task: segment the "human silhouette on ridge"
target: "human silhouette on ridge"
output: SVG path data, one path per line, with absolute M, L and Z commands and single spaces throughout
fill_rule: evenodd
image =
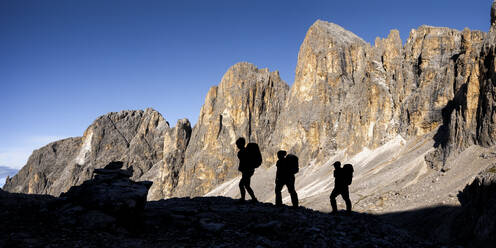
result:
M 278 160 L 276 164 L 277 169 L 276 176 L 275 185 L 276 203 L 277 207 L 282 205 L 282 197 L 281 190 L 285 184 L 290 194 L 293 207 L 298 207 L 298 198 L 297 193 L 294 186 L 295 182 L 295 178 L 294 174 L 298 172 L 298 158 L 294 155 L 290 154 L 286 156 L 287 152 L 283 150 L 277 151 Z
M 245 139 L 242 137 L 235 142 L 239 150 L 237 154 L 239 161 L 239 165 L 238 170 L 242 173 L 242 177 L 239 183 L 240 192 L 241 196 L 241 201 L 245 201 L 246 190 L 250 194 L 252 201 L 258 202 L 258 201 L 250 185 L 251 177 L 253 176 L 255 169 L 259 167 L 262 162 L 262 157 L 258 145 L 255 143 L 249 143 L 245 148 Z
M 337 209 L 336 196 L 341 195 L 344 200 L 346 204 L 346 211 L 351 213 L 352 206 L 351 201 L 349 197 L 349 190 L 348 186 L 351 184 L 353 175 L 353 168 L 351 164 L 345 164 L 343 168 L 341 168 L 341 162 L 337 161 L 333 163 L 334 171 L 335 185 L 333 190 L 330 196 L 330 200 L 332 208 L 332 213 L 337 213 Z

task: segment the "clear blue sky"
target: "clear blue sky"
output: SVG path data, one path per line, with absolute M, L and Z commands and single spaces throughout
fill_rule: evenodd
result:
M 152 107 L 161 112 L 172 125 L 180 118 L 186 117 L 195 123 L 207 92 L 211 86 L 218 84 L 225 71 L 232 65 L 241 61 L 248 61 L 258 66 L 280 71 L 282 77 L 289 85 L 293 82 L 298 50 L 307 30 L 316 19 L 337 23 L 372 43 L 377 36 L 386 37 L 390 29 L 399 29 L 404 42 L 410 30 L 424 24 L 462 29 L 466 27 L 488 31 L 491 0 L 377 1 L 204 1 L 103 1 L 1 0 L 0 8 L 0 164 L 18 168 L 24 164 L 32 150 L 56 139 L 81 135 L 96 117 L 111 111 Z

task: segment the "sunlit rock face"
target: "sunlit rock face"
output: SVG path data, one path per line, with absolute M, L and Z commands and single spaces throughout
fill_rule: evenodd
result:
M 455 77 L 455 56 L 460 53 L 461 39 L 461 35 L 459 31 L 446 28 L 439 28 L 423 26 L 418 29 L 410 31 L 410 36 L 404 48 L 404 68 L 403 72 L 404 76 L 405 96 L 403 117 L 407 125 L 405 132 L 409 135 L 420 135 L 431 132 L 442 123 L 442 110 L 446 105 L 454 96 L 453 88 Z
M 137 179 L 154 166 L 159 166 L 162 160 L 164 136 L 170 129 L 168 124 L 160 113 L 152 109 L 147 109 L 143 111 L 129 111 L 113 112 L 102 116 L 95 120 L 85 132 L 83 137 L 71 138 L 52 143 L 33 152 L 25 166 L 13 178 L 6 182 L 4 189 L 13 192 L 32 193 L 57 195 L 68 190 L 71 186 L 80 184 L 91 177 L 94 169 L 103 167 L 113 161 L 124 161 L 126 166 L 132 165 L 134 173 L 132 178 Z
M 235 144 L 236 138 L 243 137 L 249 142 L 257 142 L 263 149 L 268 146 L 271 135 L 275 130 L 278 118 L 282 110 L 289 86 L 281 80 L 278 72 L 271 72 L 267 69 L 259 69 L 251 63 L 238 63 L 230 68 L 223 77 L 219 85 L 211 88 L 206 97 L 205 103 L 200 112 L 198 122 L 192 132 L 191 138 L 185 154 L 184 166 L 179 174 L 179 182 L 173 195 L 203 195 L 220 183 L 237 175 L 238 160 L 236 156 L 237 150 Z M 272 156 L 262 149 L 264 158 Z
M 180 172 L 184 163 L 185 152 L 190 140 L 192 130 L 190 122 L 186 119 L 182 119 L 177 122 L 176 126 L 165 133 L 164 137 L 163 154 L 163 161 L 150 169 L 145 175 L 140 178 L 143 180 L 149 180 L 154 182 L 148 194 L 148 199 L 154 200 L 166 198 L 170 197 L 177 186 Z
M 401 78 L 401 41 L 397 32 L 393 30 L 387 39 L 380 40 L 374 48 L 352 33 L 335 24 L 317 20 L 310 28 L 300 49 L 296 71 L 295 83 L 291 89 L 275 136 L 273 145 L 293 152 L 300 155 L 301 161 L 305 164 L 315 160 L 316 163 L 322 162 L 339 150 L 346 150 L 350 153 L 356 153 L 366 146 L 374 147 L 385 142 L 396 134 L 398 129 L 398 116 L 395 103 L 396 95 L 391 90 L 402 90 L 391 84 L 396 84 L 395 78 Z
M 377 39 L 373 47 L 357 36 L 337 25 L 319 20 L 310 27 L 300 49 L 295 80 L 286 97 L 280 96 L 268 102 L 278 105 L 271 109 L 267 109 L 267 113 L 272 113 L 270 123 L 276 126 L 247 125 L 247 119 L 256 123 L 267 123 L 262 115 L 252 115 L 253 110 L 240 104 L 253 97 L 251 91 L 241 88 L 235 91 L 226 91 L 226 85 L 232 86 L 241 76 L 232 77 L 234 72 L 251 78 L 252 73 L 237 69 L 239 64 L 229 70 L 219 86 L 211 89 L 202 110 L 197 128 L 193 132 L 191 147 L 187 148 L 184 174 L 180 173 L 180 182 L 176 191 L 178 195 L 194 195 L 203 193 L 222 182 L 236 175 L 236 170 L 228 170 L 237 164 L 234 142 L 238 136 L 250 137 L 251 141 L 258 142 L 264 152 L 265 166 L 274 164 L 276 150 L 283 149 L 299 155 L 301 166 L 325 163 L 330 158 L 340 152 L 350 156 L 366 148 L 374 149 L 401 135 L 406 139 L 424 136 L 434 132 L 437 150 L 429 154 L 425 159 L 430 166 L 438 169 L 445 166 L 446 157 L 452 151 L 460 151 L 469 145 L 478 143 L 476 135 L 479 101 L 479 69 L 480 51 L 486 36 L 484 32 L 424 26 L 412 31 L 404 46 L 397 30 L 392 30 L 386 39 Z
M 467 87 L 464 125 L 474 127 L 478 102 L 478 56 L 485 34 L 479 31 L 465 30 L 461 32 L 453 29 L 422 26 L 416 30 L 412 30 L 404 47 L 397 31 L 393 29 L 386 39 L 377 39 L 373 47 L 352 33 L 335 24 L 317 20 L 308 31 L 299 53 L 295 81 L 290 91 L 284 110 L 278 123 L 277 133 L 273 138 L 274 145 L 301 154 L 304 162 L 322 162 L 336 151 L 343 150 L 352 155 L 366 147 L 373 149 L 400 134 L 406 138 L 425 135 L 433 131 L 445 123 L 448 129 L 461 127 L 449 127 L 449 114 L 446 109 L 453 105 L 456 93 Z M 441 142 L 450 137 L 447 133 L 440 135 Z
M 360 115 L 360 111 L 348 111 L 353 108 L 364 110 L 361 106 L 366 102 L 367 90 L 363 88 L 363 80 L 365 76 L 366 62 L 365 58 L 368 44 L 352 33 L 334 24 L 321 21 L 317 21 L 308 31 L 299 52 L 295 81 L 290 91 L 272 143 L 276 150 L 280 148 L 299 154 L 302 161 L 308 161 L 312 158 L 317 158 L 321 152 L 333 151 L 342 147 L 353 146 L 350 142 L 343 143 L 341 137 L 346 136 L 345 131 L 341 127 L 346 126 L 350 129 L 348 133 L 354 135 L 346 138 L 358 142 L 357 138 L 363 136 L 357 126 L 352 127 L 350 122 Z M 361 144 L 356 143 L 356 148 Z
M 405 100 L 402 104 L 401 121 L 405 126 L 400 130 L 408 137 L 423 135 L 435 131 L 434 139 L 437 150 L 427 155 L 426 160 L 431 167 L 439 169 L 448 165 L 446 161 L 450 153 L 454 151 L 459 151 L 474 143 L 475 139 L 476 114 L 478 106 L 479 90 L 479 72 L 478 63 L 481 46 L 486 35 L 482 32 L 467 30 L 459 31 L 451 29 L 423 26 L 416 30 L 412 30 L 405 46 L 403 71 L 406 93 Z

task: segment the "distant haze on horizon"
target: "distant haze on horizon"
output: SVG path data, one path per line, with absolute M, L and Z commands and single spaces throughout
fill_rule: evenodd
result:
M 386 37 L 391 29 L 398 29 L 404 43 L 408 37 L 410 30 L 422 25 L 443 26 L 461 30 L 466 27 L 487 32 L 490 24 L 489 12 L 492 1 L 479 0 L 471 1 L 302 1 L 298 2 L 276 1 L 253 1 L 247 2 L 227 1 L 57 1 L 0 0 L 0 87 L 1 120 L 0 129 L 0 164 L 15 168 L 22 168 L 33 150 L 58 139 L 82 135 L 85 129 L 100 115 L 121 110 L 153 108 L 160 112 L 173 127 L 178 119 L 187 117 L 194 125 L 209 88 L 219 83 L 226 70 L 237 62 L 245 61 L 273 71 L 278 70 L 282 78 L 289 84 L 293 83 L 298 51 L 308 29 L 317 19 L 335 23 L 353 32 L 373 45 L 375 37 Z
M 0 165 L 0 188 L 2 188 L 8 175 L 9 176 L 11 177 L 17 173 L 17 170 L 15 169 L 10 168 L 2 165 Z

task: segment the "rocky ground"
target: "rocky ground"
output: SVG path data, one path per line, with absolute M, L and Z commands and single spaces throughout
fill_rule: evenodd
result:
M 410 140 L 405 140 L 399 137 L 388 143 L 373 150 L 366 150 L 354 156 L 348 157 L 339 152 L 324 165 L 301 165 L 300 171 L 296 175 L 296 190 L 302 206 L 325 212 L 330 210 L 329 196 L 334 186 L 332 163 L 337 160 L 353 164 L 355 170 L 353 182 L 350 186 L 350 195 L 354 211 L 374 214 L 383 214 L 402 211 L 412 211 L 416 209 L 445 205 L 456 207 L 460 206 L 457 195 L 468 184 L 482 171 L 496 163 L 496 146 L 486 148 L 478 146 L 471 146 L 461 153 L 451 158 L 449 167 L 442 170 L 433 169 L 425 161 L 424 156 L 434 150 L 431 135 Z M 261 167 L 257 169 L 251 180 L 253 188 L 258 199 L 264 202 L 275 202 L 274 195 L 274 181 L 276 168 L 273 166 L 268 168 Z M 238 183 L 240 179 L 237 177 L 215 188 L 206 196 L 226 196 L 234 198 L 239 197 Z M 283 193 L 283 202 L 290 205 L 290 198 L 285 187 Z M 344 202 L 339 197 L 338 202 L 338 208 L 344 208 Z
M 271 203 L 253 202 L 242 202 L 232 198 L 222 197 L 173 198 L 157 201 L 145 201 L 152 182 L 136 182 L 130 179 L 132 171 L 123 168 L 123 162 L 112 162 L 102 169 L 94 169 L 95 176 L 78 186 L 73 186 L 59 197 L 13 193 L 0 190 L 0 247 L 448 247 L 459 243 L 469 247 L 493 247 L 496 227 L 493 207 L 496 200 L 496 165 L 480 173 L 473 182 L 457 195 L 461 204 L 458 208 L 445 206 L 377 215 L 359 212 L 331 214 L 302 207 L 296 208 L 286 206 L 277 207 Z
M 78 206 L 56 208 L 58 199 L 52 197 L 9 193 L 0 191 L 0 247 L 280 247 L 284 246 L 291 247 L 438 247 L 438 245 L 417 239 L 406 232 L 371 215 L 357 213 L 332 215 L 304 208 L 279 207 L 266 203 L 239 202 L 230 198 L 220 197 L 176 198 L 158 201 L 148 202 L 142 214 L 137 218 L 129 218 L 115 217 L 99 211 L 85 209 Z
M 371 215 L 355 213 L 344 213 L 332 215 L 304 208 L 277 207 L 269 203 L 242 202 L 226 197 L 174 198 L 165 200 L 146 202 L 147 195 L 152 183 L 147 181 L 137 182 L 130 179 L 133 173 L 129 168 L 123 169 L 124 162 L 112 162 L 103 168 L 94 170 L 95 176 L 78 186 L 73 186 L 59 197 L 44 195 L 30 195 L 0 191 L 0 247 L 279 247 L 283 246 L 300 247 L 434 247 L 434 244 L 417 239 L 406 232 Z

